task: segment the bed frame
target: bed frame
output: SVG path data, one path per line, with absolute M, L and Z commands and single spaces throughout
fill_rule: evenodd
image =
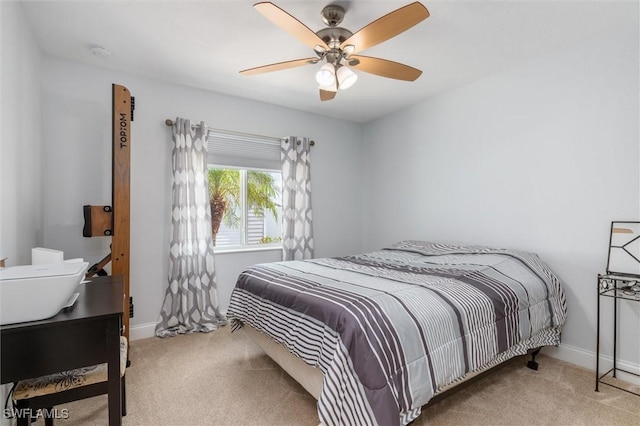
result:
M 292 354 L 282 345 L 269 338 L 267 335 L 259 331 L 247 324 L 243 324 L 242 329 L 244 333 L 298 383 L 318 401 L 322 389 L 323 379 L 323 373 L 317 368 L 305 363 L 302 359 Z M 505 363 L 503 363 L 481 370 L 469 373 L 462 379 L 452 383 L 438 390 L 427 404 L 427 406 L 437 402 L 473 383 L 490 373 L 504 367 Z M 540 352 L 541 348 L 537 348 L 529 351 L 532 358 L 526 365 L 533 370 L 538 370 L 538 364 L 535 360 L 536 355 Z

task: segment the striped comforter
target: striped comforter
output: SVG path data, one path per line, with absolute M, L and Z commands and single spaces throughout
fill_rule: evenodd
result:
M 319 419 L 326 425 L 367 424 L 392 425 L 407 424 L 418 416 L 422 407 L 441 388 L 464 377 L 468 373 L 495 365 L 535 347 L 558 344 L 566 313 L 565 297 L 559 280 L 534 253 L 474 246 L 464 247 L 413 241 L 403 241 L 380 251 L 347 257 L 283 262 L 257 265 L 240 274 L 232 296 L 228 314 L 234 330 L 246 323 L 265 333 L 311 365 L 318 367 L 324 375 L 323 389 L 318 402 Z

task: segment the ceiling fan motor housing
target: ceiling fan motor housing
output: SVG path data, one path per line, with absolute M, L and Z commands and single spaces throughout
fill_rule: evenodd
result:
M 344 28 L 340 27 L 330 27 L 319 30 L 316 35 L 324 41 L 328 45 L 330 49 L 338 49 L 343 42 L 352 36 L 352 32 Z

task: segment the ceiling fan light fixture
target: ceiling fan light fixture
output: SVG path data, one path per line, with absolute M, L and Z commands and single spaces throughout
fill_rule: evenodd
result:
M 317 83 L 321 86 L 330 86 L 334 85 L 336 80 L 335 69 L 334 65 L 329 63 L 325 63 L 318 71 L 316 74 L 316 79 Z
M 356 82 L 358 77 L 356 73 L 354 73 L 351 69 L 346 66 L 340 66 L 336 72 L 336 76 L 338 81 L 338 85 L 341 90 L 345 90 L 351 87 Z
M 313 50 L 315 51 L 317 55 L 321 56 L 325 54 L 327 50 L 322 46 L 320 45 L 316 45 Z
M 319 86 L 319 90 L 322 90 L 332 92 L 336 92 L 338 91 L 337 82 L 334 80 L 333 84 L 325 86 L 321 85 Z
M 355 51 L 355 46 L 350 44 L 343 47 L 342 50 L 344 57 L 347 58 L 352 55 Z

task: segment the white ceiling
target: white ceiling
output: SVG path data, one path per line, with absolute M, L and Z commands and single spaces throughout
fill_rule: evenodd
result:
M 272 63 L 315 56 L 308 47 L 273 24 L 252 8 L 253 0 L 163 1 L 24 1 L 23 6 L 35 36 L 43 52 L 49 55 L 144 76 L 359 122 L 366 122 L 416 103 L 427 97 L 459 86 L 539 56 L 550 54 L 607 32 L 638 25 L 638 2 L 550 1 L 422 1 L 432 15 L 423 22 L 394 38 L 362 53 L 399 62 L 424 70 L 422 76 L 415 82 L 396 81 L 360 72 L 358 83 L 329 102 L 320 102 L 314 76 L 319 64 L 252 76 L 240 76 L 239 70 Z M 305 1 L 275 0 L 276 4 L 315 31 L 324 27 L 320 17 L 321 8 L 330 3 L 340 4 L 348 11 L 342 25 L 354 32 L 379 17 L 411 2 L 409 1 L 346 1 L 316 0 Z M 113 52 L 109 58 L 96 57 L 89 50 L 90 45 L 100 45 Z

